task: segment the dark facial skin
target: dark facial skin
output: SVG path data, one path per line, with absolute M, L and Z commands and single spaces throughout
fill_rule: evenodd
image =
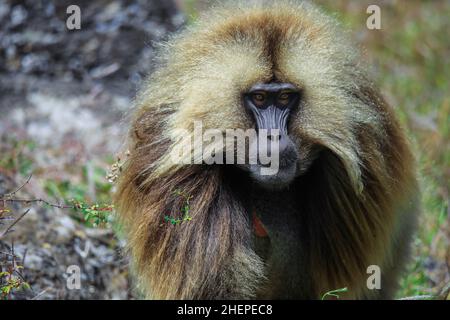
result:
M 279 139 L 279 155 L 278 172 L 270 175 L 261 175 L 261 167 L 269 167 L 270 163 L 265 165 L 260 163 L 259 158 L 257 164 L 250 164 L 245 167 L 250 173 L 253 178 L 262 186 L 272 189 L 280 189 L 289 185 L 294 179 L 297 173 L 297 163 L 299 158 L 297 148 L 288 135 L 288 121 L 292 110 L 298 106 L 300 98 L 300 92 L 295 86 L 289 83 L 260 83 L 253 86 L 244 96 L 244 106 L 254 118 L 258 134 L 260 129 L 266 129 L 268 133 L 267 146 L 269 156 L 270 154 L 270 143 L 272 139 Z M 253 142 L 250 146 L 250 152 L 260 150 L 261 145 Z M 271 129 L 279 129 L 279 135 L 272 134 Z

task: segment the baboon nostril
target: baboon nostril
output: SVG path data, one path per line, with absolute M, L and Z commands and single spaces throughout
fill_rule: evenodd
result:
M 280 154 L 284 152 L 284 150 L 286 150 L 290 144 L 290 139 L 285 135 L 280 135 L 278 138 L 279 150 Z
M 271 141 L 280 141 L 281 137 L 281 135 L 279 134 L 270 134 L 269 136 L 268 134 L 268 139 Z
M 276 130 L 272 129 L 268 129 L 267 134 L 267 136 L 268 140 L 273 141 L 278 141 L 280 140 L 282 135 L 279 130 L 280 129 Z

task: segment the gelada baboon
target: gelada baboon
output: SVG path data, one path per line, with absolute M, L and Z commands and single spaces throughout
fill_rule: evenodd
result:
M 137 282 L 148 299 L 245 299 L 260 298 L 317 299 L 326 291 L 347 287 L 349 291 L 340 298 L 392 298 L 408 253 L 408 243 L 414 226 L 417 190 L 412 157 L 405 137 L 393 112 L 369 79 L 351 42 L 336 22 L 310 3 L 296 1 L 244 1 L 215 7 L 162 46 L 157 70 L 151 75 L 137 99 L 130 132 L 129 157 L 119 180 L 115 201 L 119 220 L 124 229 Z M 192 164 L 171 162 L 170 153 L 184 137 L 179 137 L 179 127 L 192 132 L 194 121 L 201 121 L 204 129 L 279 129 L 280 148 L 280 171 L 272 176 L 258 175 L 258 165 Z M 381 269 L 381 289 L 369 289 L 367 268 L 375 264 Z M 187 197 L 190 220 L 172 224 L 165 217 L 179 217 L 186 207 Z

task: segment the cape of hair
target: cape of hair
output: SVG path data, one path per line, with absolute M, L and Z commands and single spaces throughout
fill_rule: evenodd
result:
M 177 136 L 177 128 L 192 129 L 193 120 L 202 120 L 204 128 L 250 128 L 254 125 L 241 106 L 241 95 L 255 83 L 275 79 L 293 83 L 303 90 L 301 110 L 290 120 L 289 131 L 296 141 L 308 141 L 326 149 L 315 166 L 314 175 L 306 173 L 308 185 L 302 185 L 302 176 L 297 180 L 302 193 L 302 214 L 307 218 L 311 251 L 305 263 L 313 268 L 314 296 L 318 298 L 323 291 L 349 286 L 349 298 L 371 297 L 366 287 L 366 268 L 374 263 L 384 268 L 396 268 L 392 243 L 403 240 L 395 229 L 399 223 L 410 223 L 407 216 L 416 187 L 413 171 L 413 162 L 407 143 L 391 110 L 366 76 L 366 71 L 360 66 L 358 53 L 338 24 L 311 4 L 297 1 L 246 1 L 218 6 L 205 13 L 198 21 L 173 37 L 161 47 L 158 68 L 147 81 L 136 101 L 128 146 L 130 155 L 120 177 L 115 199 L 119 222 L 123 226 L 132 260 L 133 270 L 146 297 L 161 299 L 191 299 L 254 298 L 265 279 L 264 264 L 252 248 L 252 227 L 236 186 L 224 173 L 224 165 L 185 165 L 171 163 L 169 154 L 182 137 Z M 174 226 L 164 220 L 165 216 L 179 217 L 186 202 L 184 197 L 174 194 L 178 190 L 191 197 L 189 207 L 192 220 Z

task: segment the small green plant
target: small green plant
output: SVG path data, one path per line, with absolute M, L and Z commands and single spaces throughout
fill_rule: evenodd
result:
M 348 291 L 348 288 L 346 287 L 338 289 L 329 291 L 324 294 L 323 295 L 321 299 L 321 300 L 325 300 L 326 297 L 331 296 L 337 298 L 335 299 L 339 299 L 340 298 L 339 293 L 343 293 Z
M 169 222 L 173 225 L 176 225 L 181 223 L 185 221 L 189 221 L 193 220 L 189 213 L 190 211 L 190 201 L 192 197 L 187 195 L 183 192 L 179 190 L 177 190 L 173 193 L 177 196 L 183 197 L 184 199 L 184 203 L 181 209 L 181 212 L 180 217 L 172 217 L 168 215 L 164 215 L 164 221 Z
M 86 223 L 90 224 L 94 227 L 102 226 L 107 225 L 111 210 L 112 212 L 115 206 L 112 205 L 101 205 L 97 204 L 91 205 L 74 200 L 69 201 L 73 204 L 73 208 L 75 211 L 79 211 L 83 214 L 83 219 Z
M 0 272 L 0 297 L 2 300 L 6 300 L 10 297 L 11 293 L 15 290 L 30 289 L 30 285 L 26 282 L 20 274 L 19 270 L 24 268 L 21 266 L 14 266 L 9 266 L 7 271 Z
M 7 245 L 7 250 L 0 252 L 0 300 L 6 300 L 10 298 L 12 293 L 19 290 L 31 289 L 30 285 L 26 282 L 22 271 L 24 269 L 23 264 L 23 258 L 20 262 L 18 257 L 15 253 L 14 248 L 14 242 L 8 247 Z M 2 238 L 4 234 L 0 235 L 0 239 Z

